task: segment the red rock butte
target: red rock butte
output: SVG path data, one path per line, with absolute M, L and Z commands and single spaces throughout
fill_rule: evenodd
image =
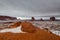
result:
M 42 17 L 40 20 L 41 21 L 43 21 Z
M 0 14 L 0 20 L 14 20 L 18 18 L 15 17 L 5 16 L 1 16 Z
M 50 21 L 55 21 L 56 20 L 55 17 L 50 17 Z
M 31 20 L 34 21 L 35 19 L 33 16 Z

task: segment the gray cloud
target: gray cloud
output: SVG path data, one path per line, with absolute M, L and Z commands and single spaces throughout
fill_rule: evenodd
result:
M 4 15 L 17 16 L 47 16 L 45 15 L 52 16 L 50 15 L 54 16 L 58 15 L 56 16 L 60 15 L 60 0 L 0 0 L 0 15 Z

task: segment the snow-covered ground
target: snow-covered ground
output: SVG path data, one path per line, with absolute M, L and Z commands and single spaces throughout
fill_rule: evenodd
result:
M 48 28 L 52 33 L 60 36 L 60 21 L 27 21 L 30 22 L 37 27 L 41 28 L 41 29 Z M 2 32 L 12 32 L 12 33 L 24 33 L 21 31 L 21 27 L 17 27 L 18 28 L 4 29 L 4 30 L 0 30 L 1 34 Z M 3 27 L 2 27 L 3 28 Z M 24 32 L 25 33 L 25 32 Z
M 33 22 L 29 21 L 30 22 L 34 25 L 42 29 L 47 28 L 54 34 L 58 35 L 59 37 L 60 35 L 60 21 L 31 21 Z
M 0 33 L 10 32 L 13 33 L 25 33 L 27 32 L 23 32 L 21 29 L 21 26 L 19 26 L 19 27 L 7 29 L 0 30 Z

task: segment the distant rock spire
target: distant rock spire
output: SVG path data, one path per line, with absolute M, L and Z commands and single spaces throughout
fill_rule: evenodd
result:
M 56 20 L 55 17 L 50 17 L 50 21 L 55 21 Z
M 32 21 L 36 20 L 34 19 L 36 18 L 32 17 Z
M 42 17 L 40 20 L 41 21 L 43 21 Z

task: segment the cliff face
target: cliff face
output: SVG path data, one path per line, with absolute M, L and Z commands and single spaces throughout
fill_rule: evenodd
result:
M 14 20 L 18 18 L 15 17 L 5 16 L 1 16 L 0 14 L 0 20 Z

